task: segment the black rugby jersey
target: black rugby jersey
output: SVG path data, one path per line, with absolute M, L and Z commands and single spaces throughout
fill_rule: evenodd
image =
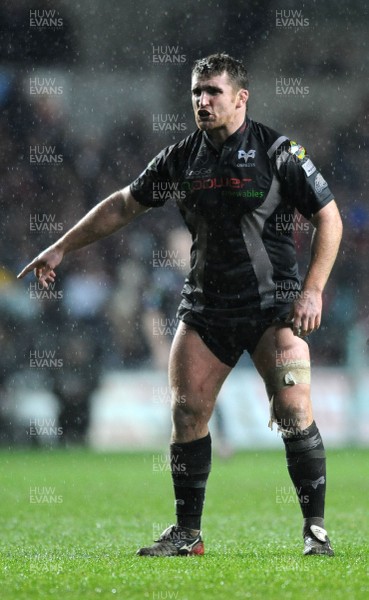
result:
M 293 232 L 304 224 L 296 210 L 308 219 L 334 198 L 327 184 L 301 146 L 262 124 L 255 122 L 247 117 L 244 124 L 226 140 L 220 150 L 214 146 L 206 132 L 198 130 L 179 142 L 162 150 L 131 185 L 130 190 L 135 200 L 145 206 L 154 207 L 163 205 L 167 199 L 175 199 L 192 237 L 190 272 L 183 286 L 181 307 L 215 318 L 236 319 L 247 318 L 255 308 L 266 309 L 282 303 L 290 303 L 302 287 L 296 260 Z

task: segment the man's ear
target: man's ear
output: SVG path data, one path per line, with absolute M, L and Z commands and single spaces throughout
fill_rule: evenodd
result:
M 241 108 L 246 105 L 247 102 L 249 97 L 249 93 L 248 90 L 244 89 L 242 89 L 237 92 L 237 97 L 236 108 Z

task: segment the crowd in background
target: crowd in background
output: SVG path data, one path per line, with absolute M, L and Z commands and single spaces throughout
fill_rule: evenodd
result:
M 0 251 L 1 261 L 0 284 L 0 404 L 22 374 L 27 378 L 30 372 L 30 356 L 48 351 L 63 362 L 63 369 L 45 369 L 41 375 L 61 402 L 60 424 L 73 440 L 83 437 L 88 421 L 88 398 L 105 370 L 148 367 L 164 367 L 167 346 L 172 335 L 176 309 L 188 260 L 185 256 L 181 217 L 173 204 L 151 211 L 117 234 L 67 257 L 58 270 L 55 287 L 44 295 L 31 276 L 18 282 L 14 275 L 36 254 L 55 240 L 101 199 L 131 182 L 162 147 L 159 137 L 147 136 L 147 124 L 140 114 L 129 123 L 117 123 L 100 138 L 81 141 L 68 127 L 68 115 L 56 99 L 40 95 L 32 99 L 24 92 L 22 74 L 15 71 L 0 75 L 0 146 L 1 226 Z M 323 324 L 320 331 L 311 337 L 313 363 L 326 366 L 346 365 L 348 356 L 347 339 L 353 324 L 368 316 L 369 281 L 368 274 L 369 237 L 369 211 L 366 197 L 368 164 L 369 126 L 369 95 L 318 155 L 318 164 L 336 196 L 342 211 L 345 231 L 339 258 L 325 293 Z M 63 158 L 58 164 L 40 164 L 30 161 L 30 148 L 39 145 L 40 141 L 56 148 L 55 153 Z M 181 266 L 155 266 L 155 257 L 168 250 Z M 156 318 L 168 323 L 168 334 L 156 337 L 150 323 Z M 297 244 L 306 254 L 308 242 L 306 235 L 297 234 Z M 319 119 L 316 128 L 314 122 L 306 124 L 319 140 Z M 70 47 L 67 61 L 78 51 Z M 41 226 L 41 219 L 49 219 L 49 226 Z

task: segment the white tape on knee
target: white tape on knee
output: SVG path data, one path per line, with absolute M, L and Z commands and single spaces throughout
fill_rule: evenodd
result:
M 274 405 L 274 396 L 282 389 L 299 384 L 310 384 L 311 376 L 310 361 L 306 360 L 287 361 L 283 366 L 277 366 L 269 371 L 264 378 L 264 380 L 270 404 L 270 419 L 268 425 L 272 431 L 273 428 L 273 424 L 276 420 Z
M 293 386 L 297 384 L 310 384 L 311 377 L 310 366 L 310 361 L 306 360 L 298 360 L 294 361 L 289 361 L 282 366 L 277 366 L 269 371 L 264 378 L 265 385 L 270 399 L 275 394 L 286 387 Z

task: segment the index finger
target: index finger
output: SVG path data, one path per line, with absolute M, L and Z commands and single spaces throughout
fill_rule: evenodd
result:
M 34 260 L 24 267 L 22 271 L 17 275 L 17 279 L 21 279 L 22 278 L 28 273 L 32 271 L 36 266 L 38 262 L 35 258 Z

